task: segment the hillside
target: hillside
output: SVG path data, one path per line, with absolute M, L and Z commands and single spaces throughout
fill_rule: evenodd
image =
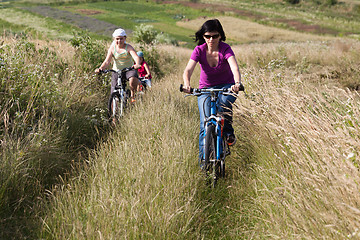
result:
M 234 111 L 234 125 L 238 141 L 227 160 L 227 175 L 215 190 L 207 187 L 197 163 L 198 112 L 195 98 L 185 98 L 178 90 L 184 68 L 191 53 L 190 42 L 183 47 L 167 45 L 145 46 L 149 59 L 155 59 L 162 72 L 154 80 L 152 89 L 127 114 L 121 123 L 114 128 L 108 124 L 106 116 L 106 100 L 108 92 L 108 76 L 95 76 L 92 71 L 102 60 L 110 39 L 78 31 L 74 37 L 70 31 L 75 27 L 14 7 L 2 8 L 0 12 L 17 14 L 1 14 L 1 27 L 6 29 L 0 40 L 0 107 L 1 160 L 0 165 L 0 239 L 268 239 L 356 239 L 360 237 L 359 228 L 359 123 L 360 44 L 355 31 L 345 36 L 336 26 L 336 34 L 314 34 L 238 16 L 217 13 L 210 9 L 205 10 L 220 19 L 238 60 L 246 92 L 239 94 Z M 199 12 L 172 4 L 166 4 L 171 17 L 178 7 L 191 19 L 162 22 L 163 15 L 154 22 L 155 29 L 170 29 L 191 35 L 205 19 Z M 232 7 L 272 15 L 276 0 L 262 7 L 263 1 L 253 1 L 254 6 L 245 1 Z M 61 10 L 93 9 L 99 2 L 52 6 Z M 296 9 L 289 6 L 286 15 L 290 18 L 307 6 L 303 4 Z M 191 83 L 195 86 L 200 73 L 197 69 Z M 163 10 L 164 6 L 148 4 L 149 8 Z M 358 24 L 356 19 L 348 22 L 344 28 Z M 318 15 L 324 16 L 334 10 L 327 8 Z M 30 16 L 34 19 L 22 22 L 21 16 Z M 108 19 L 105 13 L 101 21 Z

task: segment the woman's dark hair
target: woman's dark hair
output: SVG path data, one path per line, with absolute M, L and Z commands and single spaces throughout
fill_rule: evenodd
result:
M 205 43 L 204 36 L 203 38 L 204 33 L 209 32 L 218 32 L 220 35 L 220 41 L 225 41 L 226 39 L 226 37 L 221 24 L 219 20 L 217 19 L 213 19 L 205 22 L 202 26 L 195 34 L 195 42 L 198 42 L 198 45 Z

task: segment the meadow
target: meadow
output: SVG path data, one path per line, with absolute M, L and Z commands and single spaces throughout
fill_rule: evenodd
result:
M 37 27 L 19 34 L 26 26 L 2 20 L 7 31 L 1 36 L 0 59 L 0 133 L 1 137 L 0 188 L 0 239 L 356 239 L 360 237 L 359 227 L 359 129 L 360 42 L 354 35 L 348 36 L 311 34 L 252 22 L 230 16 L 219 15 L 237 57 L 246 91 L 239 94 L 234 110 L 234 125 L 238 141 L 227 161 L 227 175 L 214 190 L 207 186 L 197 165 L 198 117 L 196 99 L 186 98 L 178 90 L 182 77 L 182 72 L 191 53 L 191 48 L 168 45 L 144 46 L 133 44 L 137 48 L 144 47 L 156 71 L 152 89 L 127 114 L 120 124 L 115 127 L 109 125 L 106 112 L 106 101 L 109 89 L 108 77 L 95 75 L 92 71 L 102 60 L 109 42 L 106 38 L 88 36 L 80 31 L 68 40 L 58 39 Z M 191 33 L 205 18 L 197 19 L 201 12 L 195 12 L 194 19 L 185 22 L 173 21 L 168 26 L 175 25 L 184 33 Z M 58 34 L 69 33 L 67 25 L 59 25 Z M 33 14 L 6 7 L 0 11 L 15 11 L 19 14 Z M 199 76 L 197 68 L 192 81 L 194 87 Z M 53 28 L 55 20 L 47 19 L 49 29 Z M 85 9 L 81 2 L 79 8 L 75 3 L 70 9 Z M 247 37 L 254 33 L 253 26 L 258 30 L 256 38 Z M 167 25 L 159 19 L 157 27 Z M 269 6 L 277 6 L 274 0 Z

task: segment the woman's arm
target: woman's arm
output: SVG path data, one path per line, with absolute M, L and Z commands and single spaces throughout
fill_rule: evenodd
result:
M 145 61 L 144 67 L 146 71 L 146 75 L 145 76 L 146 78 L 150 76 L 151 74 L 150 73 L 150 69 L 147 63 Z
M 237 62 L 235 56 L 232 56 L 228 58 L 228 62 L 229 64 L 234 77 L 235 85 L 232 86 L 232 91 L 237 92 L 239 91 L 239 88 L 241 84 L 241 76 Z
M 132 46 L 128 44 L 128 51 L 131 55 L 134 61 L 135 61 L 134 68 L 137 69 L 141 67 L 140 62 L 141 61 L 139 57 L 136 52 Z
M 113 42 L 109 48 L 108 51 L 107 55 L 104 61 L 99 68 L 94 71 L 97 72 L 97 73 L 107 68 L 111 62 L 113 54 L 113 47 L 115 43 Z
M 184 84 L 183 88 L 184 92 L 189 93 L 190 93 L 190 80 L 193 72 L 197 63 L 197 62 L 191 59 L 190 59 L 184 71 L 183 76 Z

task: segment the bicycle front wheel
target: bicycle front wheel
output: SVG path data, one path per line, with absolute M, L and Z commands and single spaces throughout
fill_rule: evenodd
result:
M 209 179 L 214 187 L 215 187 L 218 177 L 218 166 L 216 158 L 216 138 L 215 125 L 212 124 L 207 127 L 205 138 L 204 152 L 205 154 L 205 170 L 208 175 Z
M 110 118 L 113 118 L 118 119 L 124 115 L 124 113 L 126 106 L 126 101 L 125 99 L 121 97 L 119 93 L 115 92 L 114 94 L 113 92 L 109 100 L 108 109 L 109 107 Z
M 223 154 L 223 155 L 220 160 L 219 169 L 220 173 L 220 177 L 224 178 L 225 176 L 225 158 L 229 153 L 230 155 L 230 150 L 228 145 L 227 145 L 223 139 L 222 138 Z

